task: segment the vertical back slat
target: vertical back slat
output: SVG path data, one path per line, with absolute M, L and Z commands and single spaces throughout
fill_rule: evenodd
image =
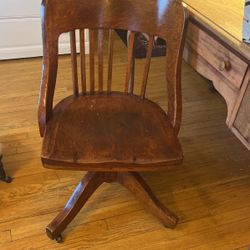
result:
M 129 81 L 129 85 L 128 90 L 130 94 L 133 93 L 134 89 L 134 85 L 135 71 L 135 60 L 134 53 L 133 53 L 131 65 L 131 72 Z
M 89 44 L 90 50 L 90 55 L 89 53 L 90 63 L 90 93 L 94 93 L 95 89 L 95 60 L 94 55 L 95 57 L 94 52 L 95 48 L 94 47 L 94 37 L 95 33 L 94 30 L 90 29 L 89 32 L 89 38 L 90 46 Z
M 98 75 L 99 92 L 103 92 L 103 45 L 104 33 L 103 29 L 100 29 L 98 32 Z
M 134 63 L 134 48 L 135 32 L 131 32 L 129 36 L 128 43 L 128 62 L 126 75 L 125 88 L 125 92 L 130 93 L 130 94 L 133 93 L 133 87 L 134 83 L 133 80 L 133 76 L 130 74 L 133 73 Z
M 145 65 L 143 78 L 141 90 L 141 98 L 144 98 L 146 93 L 146 89 L 148 80 L 148 76 L 150 67 L 151 60 L 153 47 L 154 41 L 154 37 L 152 34 L 149 38 L 148 47 L 147 52 Z
M 85 32 L 84 30 L 80 30 L 80 47 L 81 63 L 81 77 L 82 93 L 83 95 L 86 94 L 86 68 L 85 51 Z
M 107 90 L 109 94 L 111 92 L 112 78 L 113 61 L 113 55 L 114 39 L 114 30 L 110 29 L 109 32 L 108 50 L 108 73 Z
M 79 94 L 78 85 L 78 79 L 77 66 L 77 62 L 76 45 L 76 41 L 75 30 L 70 32 L 70 42 L 71 54 L 72 70 L 73 88 L 74 95 L 78 95 Z

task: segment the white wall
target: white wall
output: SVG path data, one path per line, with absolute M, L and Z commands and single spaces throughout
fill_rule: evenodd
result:
M 23 58 L 41 56 L 42 54 L 41 22 L 40 21 L 40 6 L 41 0 L 0 0 L 0 60 L 4 59 Z M 69 53 L 69 34 L 63 34 L 60 38 L 60 53 Z M 86 48 L 88 52 L 88 42 L 86 42 Z

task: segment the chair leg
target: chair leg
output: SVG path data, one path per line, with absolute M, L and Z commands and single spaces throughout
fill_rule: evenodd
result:
M 3 167 L 2 160 L 2 155 L 0 155 L 0 180 L 6 182 L 6 183 L 10 183 L 12 180 L 8 175 L 7 177 Z
M 176 225 L 178 220 L 177 217 L 162 204 L 160 202 L 154 195 L 149 187 L 143 179 L 138 173 L 130 172 L 119 173 L 99 172 L 88 172 L 82 180 L 78 185 L 70 199 L 64 208 L 46 228 L 47 235 L 52 239 L 61 242 L 62 240 L 61 234 L 70 222 L 71 222 L 91 196 L 100 185 L 105 182 L 111 183 L 116 181 L 124 186 L 134 194 L 146 207 L 152 213 L 167 227 L 174 228 Z
M 128 172 L 130 173 L 119 173 L 117 177 L 117 181 L 122 185 L 126 187 L 129 190 L 135 195 L 137 199 L 141 201 L 149 211 L 161 221 L 162 221 L 165 226 L 170 228 L 174 228 L 177 224 L 178 220 L 177 216 L 166 208 L 156 197 L 153 193 L 152 191 L 143 179 L 138 173 L 132 172 Z
M 61 234 L 67 226 L 74 218 L 78 213 L 90 197 L 100 185 L 104 182 L 103 175 L 104 174 L 92 172 L 88 172 L 85 176 L 80 182 L 65 207 L 46 228 L 47 235 L 52 239 L 54 239 L 58 242 L 62 242 Z

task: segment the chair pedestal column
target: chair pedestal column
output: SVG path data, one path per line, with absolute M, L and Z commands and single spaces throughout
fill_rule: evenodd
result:
M 61 242 L 62 240 L 61 234 L 78 213 L 87 201 L 95 191 L 102 183 L 106 182 L 110 183 L 113 182 L 117 182 L 119 183 L 133 193 L 137 199 L 141 201 L 148 210 L 163 223 L 166 227 L 173 228 L 176 226 L 178 219 L 175 214 L 166 208 L 155 196 L 149 187 L 143 179 L 138 173 L 134 172 L 123 172 L 119 173 L 107 172 L 88 172 L 85 176 L 80 182 L 72 195 L 70 199 L 64 208 L 54 219 L 46 228 L 47 235 L 51 238 Z

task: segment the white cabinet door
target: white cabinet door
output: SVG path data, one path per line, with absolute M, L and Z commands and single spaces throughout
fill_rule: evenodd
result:
M 17 0 L 0 0 L 0 60 L 6 59 L 21 58 L 34 57 L 42 55 L 42 47 L 41 26 L 40 15 L 39 17 L 41 0 L 27 0 L 23 1 Z M 60 42 L 59 46 L 60 50 L 60 53 L 69 53 L 69 34 L 63 34 L 60 38 Z M 88 39 L 86 40 L 86 51 L 88 51 Z M 86 33 L 86 37 L 88 38 L 88 36 Z
M 0 17 L 6 17 L 4 18 L 13 17 L 39 17 L 40 7 L 41 0 L 23 0 L 25 1 L 17 0 L 0 0 Z

